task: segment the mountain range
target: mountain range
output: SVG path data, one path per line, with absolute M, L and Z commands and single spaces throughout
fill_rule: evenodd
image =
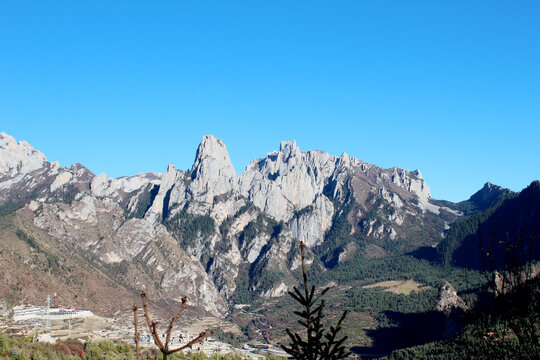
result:
M 457 220 L 482 211 L 511 195 L 510 191 L 488 183 L 467 201 L 459 203 L 432 199 L 429 188 L 419 170 L 410 171 L 396 167 L 387 169 L 367 163 L 343 153 L 340 157 L 316 150 L 302 152 L 294 140 L 281 143 L 279 149 L 251 162 L 242 174 L 236 174 L 224 143 L 212 135 L 205 135 L 197 149 L 192 169 L 180 170 L 169 164 L 164 174 L 146 173 L 130 177 L 108 178 L 104 173 L 96 175 L 79 163 L 64 169 L 27 143 L 0 133 L 0 263 L 6 280 L 0 286 L 0 293 L 9 303 L 37 301 L 53 293 L 56 303 L 88 308 L 102 315 L 128 308 L 141 289 L 155 294 L 156 301 L 165 305 L 186 295 L 194 307 L 218 317 L 226 317 L 235 303 L 280 297 L 298 283 L 299 241 L 307 245 L 309 266 L 327 272 L 345 261 L 378 258 L 407 253 L 422 247 L 442 247 L 452 224 Z M 451 258 L 447 251 L 442 257 Z

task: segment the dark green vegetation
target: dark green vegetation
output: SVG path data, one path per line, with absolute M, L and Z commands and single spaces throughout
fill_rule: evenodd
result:
M 260 213 L 255 220 L 249 222 L 240 234 L 238 238 L 239 244 L 241 248 L 246 246 L 250 244 L 252 240 L 256 238 L 259 234 L 264 233 L 272 234 L 273 237 L 277 236 L 281 230 L 279 223 L 265 215 Z
M 37 198 L 41 192 L 47 189 L 48 185 L 44 183 L 38 183 L 37 185 L 26 191 L 10 191 L 7 196 L 5 200 L 0 206 L 0 216 L 6 215 L 11 213 L 21 208 L 32 200 Z M 72 192 L 73 188 L 69 187 L 65 192 L 58 194 L 58 200 L 67 202 L 69 200 L 64 200 L 73 195 L 76 195 Z
M 179 240 L 180 244 L 184 247 L 197 237 L 200 236 L 204 237 L 212 234 L 215 227 L 215 221 L 208 215 L 193 215 L 182 209 L 182 210 L 169 219 L 165 220 L 164 224 L 172 235 Z
M 279 281 L 283 279 L 285 274 L 278 270 L 270 272 L 263 270 L 267 264 L 268 259 L 261 257 L 251 264 L 242 264 L 239 269 L 239 279 L 245 281 L 239 281 L 233 299 L 234 303 L 251 303 L 256 300 L 261 293 L 271 288 Z M 237 240 L 241 249 L 245 249 L 256 237 L 262 234 L 270 234 L 270 238 L 267 243 L 263 248 L 261 252 L 263 254 L 274 245 L 276 245 L 279 239 L 279 235 L 285 225 L 281 222 L 276 221 L 263 213 L 259 213 L 255 220 L 251 221 L 238 236 Z
M 438 260 L 445 265 L 465 265 L 471 262 L 477 265 L 480 259 L 479 253 L 477 249 L 480 243 L 480 239 L 477 235 L 479 225 L 485 222 L 496 212 L 507 199 L 514 199 L 518 194 L 504 192 L 497 196 L 493 196 L 493 203 L 489 206 L 482 207 L 476 212 L 471 212 L 471 210 L 476 208 L 475 203 L 471 200 L 460 203 L 462 210 L 470 213 L 470 215 L 458 220 L 452 225 L 445 238 L 437 247 Z M 468 243 L 468 250 L 472 250 L 472 256 L 467 259 L 456 257 L 454 259 L 454 253 L 458 248 L 462 247 L 464 242 Z M 475 194 L 471 199 L 475 198 Z
M 17 210 L 23 206 L 10 200 L 9 200 L 0 206 L 0 216 L 6 215 L 11 213 Z
M 495 290 L 481 294 L 486 298 L 483 302 L 477 302 L 475 307 L 470 311 L 464 314 L 450 313 L 446 318 L 461 322 L 464 327 L 456 336 L 443 340 L 395 351 L 387 358 L 392 359 L 416 359 L 420 358 L 443 359 L 540 359 L 540 277 L 528 280 L 520 280 L 520 284 L 503 294 L 495 295 Z
M 159 191 L 159 185 L 149 185 L 145 192 L 144 190 L 138 200 L 137 205 L 135 209 L 129 216 L 131 218 L 143 218 L 146 213 L 151 206 L 151 205 Z
M 332 222 L 332 226 L 325 236 L 325 241 L 319 247 L 315 249 L 316 254 L 320 257 L 326 267 L 330 268 L 334 267 L 338 264 L 339 256 L 343 251 L 346 244 L 352 241 L 358 241 L 358 238 L 351 239 L 350 232 L 350 225 L 348 220 L 348 216 L 353 206 L 352 193 L 350 190 L 342 204 L 334 200 L 334 205 L 338 208 Z
M 307 275 L 316 286 L 323 287 L 334 284 L 325 296 L 328 317 L 336 321 L 344 310 L 350 312 L 342 325 L 344 334 L 348 336 L 345 344 L 356 353 L 377 354 L 384 355 L 394 350 L 424 343 L 442 338 L 445 329 L 444 318 L 435 311 L 439 289 L 444 280 L 449 280 L 461 294 L 472 288 L 476 288 L 485 283 L 485 277 L 478 271 L 465 271 L 459 268 L 446 268 L 441 265 L 407 255 L 398 255 L 377 259 L 350 260 L 337 266 L 330 270 L 321 270 L 321 263 L 313 265 Z M 270 333 L 271 340 L 283 342 L 287 340 L 283 328 L 288 327 L 296 331 L 302 330 L 290 316 L 290 309 L 298 306 L 286 296 L 265 305 L 261 302 L 258 311 L 273 328 Z M 409 295 L 388 292 L 378 288 L 363 288 L 363 286 L 387 280 L 407 280 L 412 279 L 429 287 L 418 292 L 413 292 Z M 248 326 L 256 327 L 257 323 Z
M 538 282 L 522 283 L 523 274 L 531 275 L 530 265 L 539 259 L 537 238 L 540 225 L 540 187 L 538 182 L 534 182 L 518 195 L 490 187 L 488 196 L 474 196 L 469 200 L 458 205 L 467 215 L 451 226 L 444 241 L 436 248 L 420 248 L 408 253 L 396 252 L 380 258 L 356 257 L 339 263 L 326 261 L 339 255 L 347 243 L 356 242 L 357 246 L 363 246 L 361 236 L 350 234 L 346 215 L 351 210 L 345 200 L 334 220 L 334 225 L 327 235 L 328 243 L 314 250 L 316 256 L 308 272 L 309 277 L 316 286 L 334 285 L 326 297 L 328 314 L 336 320 L 344 309 L 351 312 L 343 324 L 344 331 L 349 337 L 346 344 L 355 352 L 377 356 L 392 354 L 391 358 L 421 358 L 425 357 L 458 359 L 476 357 L 502 358 L 498 354 L 537 354 L 539 333 Z M 295 304 L 285 297 L 271 302 L 257 301 L 254 307 L 273 328 L 269 332 L 272 340 L 283 342 L 287 339 L 283 328 L 288 327 L 300 331 L 288 313 Z M 465 313 L 458 311 L 447 314 L 435 310 L 443 280 L 450 281 L 470 309 Z M 411 279 L 425 286 L 422 290 L 406 295 L 363 286 L 389 280 L 395 281 Z M 511 291 L 496 297 L 493 282 L 495 270 L 499 270 L 499 278 Z M 247 323 L 245 333 L 253 335 L 257 323 Z M 482 260 L 480 249 L 489 250 L 493 255 Z M 479 248 L 483 239 L 485 245 Z
M 488 208 L 456 222 L 451 228 L 447 236 L 438 247 L 438 257 L 443 264 L 486 270 L 502 269 L 512 261 L 522 263 L 540 259 L 540 245 L 537 240 L 540 235 L 540 182 L 535 181 L 520 193 L 506 195 Z
M 498 198 L 491 207 L 486 208 L 455 224 L 450 231 L 448 237 L 439 247 L 440 260 L 448 270 L 456 266 L 480 269 L 487 282 L 483 285 L 461 293 L 464 298 L 469 300 L 470 311 L 464 312 L 456 310 L 444 315 L 443 324 L 452 323 L 454 329 L 453 333 L 435 341 L 405 349 L 394 351 L 388 358 L 395 359 L 414 359 L 419 358 L 442 359 L 458 359 L 469 358 L 488 359 L 509 358 L 526 359 L 540 358 L 540 279 L 536 274 L 535 263 L 540 259 L 538 239 L 540 226 L 540 183 L 537 180 L 519 194 L 504 194 L 503 198 Z
M 230 227 L 233 221 L 251 209 L 255 207 L 254 206 L 251 202 L 246 202 L 246 204 L 241 207 L 234 215 L 235 216 L 229 216 L 220 224 L 219 228 L 220 232 L 223 236 L 227 236 Z
M 63 203 L 70 204 L 74 201 L 77 194 L 80 190 L 76 188 L 76 187 L 72 185 L 68 185 L 62 192 L 59 196 Z
M 484 221 L 480 221 L 478 229 L 473 235 L 465 237 L 453 253 L 454 265 L 465 266 L 491 270 L 497 269 L 501 270 L 509 266 L 519 266 L 527 262 L 540 259 L 540 244 L 538 240 L 540 236 L 540 182 L 535 181 L 515 197 L 507 199 L 495 209 L 487 209 L 492 213 Z

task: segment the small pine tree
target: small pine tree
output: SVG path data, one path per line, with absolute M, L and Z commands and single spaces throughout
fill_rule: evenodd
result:
M 325 316 L 323 312 L 325 304 L 323 296 L 330 288 L 326 288 L 318 294 L 315 294 L 315 285 L 309 289 L 305 265 L 304 248 L 304 244 L 301 242 L 301 264 L 303 276 L 304 288 L 303 294 L 297 287 L 293 287 L 294 292 L 287 292 L 303 307 L 302 311 L 294 311 L 294 313 L 301 318 L 298 322 L 301 326 L 305 328 L 305 338 L 298 333 L 294 333 L 289 329 L 285 329 L 290 338 L 289 346 L 281 345 L 282 348 L 295 359 L 302 360 L 327 360 L 342 359 L 351 354 L 343 344 L 347 337 L 347 335 L 338 340 L 338 334 L 341 329 L 341 325 L 346 316 L 346 310 L 341 316 L 335 327 L 331 326 L 327 330 L 322 321 Z

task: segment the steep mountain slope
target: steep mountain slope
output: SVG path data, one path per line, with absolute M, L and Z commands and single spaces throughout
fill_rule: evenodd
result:
M 111 314 L 120 309 L 129 307 L 136 295 L 127 289 L 114 279 L 114 274 L 104 267 L 96 266 L 82 254 L 62 245 L 42 231 L 26 224 L 31 223 L 32 213 L 28 211 L 20 211 L 15 214 L 11 214 L 0 217 L 0 267 L 2 271 L 2 280 L 0 284 L 1 299 L 12 305 L 23 303 L 38 304 L 44 304 L 49 294 L 52 298 L 53 304 L 69 307 L 77 307 L 90 309 L 99 314 Z
M 18 143 L 4 132 L 0 136 L 0 206 L 3 213 L 14 212 L 17 219 L 26 214 L 24 226 L 41 232 L 69 250 L 80 254 L 97 267 L 116 270 L 113 279 L 130 291 L 152 287 L 166 298 L 175 299 L 188 294 L 193 304 L 217 315 L 227 313 L 225 299 L 248 300 L 256 296 L 273 297 L 282 295 L 296 283 L 295 274 L 298 267 L 298 242 L 302 240 L 309 246 L 308 256 L 311 264 L 324 270 L 352 258 L 377 257 L 410 251 L 419 246 L 436 244 L 442 240 L 445 227 L 461 215 L 460 206 L 451 203 L 434 201 L 419 170 L 409 171 L 398 168 L 384 169 L 343 154 L 339 158 L 320 151 L 301 152 L 295 141 L 281 142 L 280 149 L 250 163 L 242 174 L 236 175 L 224 142 L 207 134 L 197 149 L 194 164 L 189 171 L 177 170 L 171 163 L 164 174 L 145 174 L 109 180 L 104 174 L 96 176 L 79 164 L 68 169 L 47 161 L 44 155 L 24 142 Z
M 540 260 L 540 206 L 540 182 L 534 181 L 526 188 L 521 191 L 516 197 L 505 200 L 486 220 L 481 223 L 477 231 L 472 235 L 466 237 L 455 251 L 453 255 L 454 262 L 458 265 L 479 268 L 486 267 L 486 271 L 492 268 L 499 269 L 505 266 L 511 266 L 510 262 L 523 263 L 534 260 Z M 479 245 L 483 256 L 479 256 Z
M 116 290 L 106 292 L 113 298 L 131 298 L 125 294 L 136 295 L 138 291 L 145 289 L 169 300 L 180 300 L 182 296 L 187 295 L 191 304 L 219 316 L 226 314 L 227 306 L 197 259 L 183 251 L 162 225 L 152 223 L 135 217 L 145 213 L 151 201 L 146 197 L 159 183 L 159 177 L 153 174 L 144 174 L 129 178 L 107 179 L 105 175 L 94 176 L 89 170 L 79 165 L 61 169 L 57 164 L 47 162 L 44 156 L 23 142 L 17 144 L 13 138 L 1 134 L 3 146 L 0 150 L 2 169 L 0 188 L 4 190 L 0 194 L 4 213 L 18 209 L 12 216 L 30 233 L 36 233 L 34 242 L 49 244 L 36 248 L 32 251 L 47 255 L 50 249 L 63 249 L 62 256 L 71 255 L 69 262 L 73 264 L 72 259 L 81 259 L 80 272 L 107 273 Z M 106 298 L 94 299 L 95 303 L 91 308 L 109 310 L 107 306 L 115 303 Z M 55 274 L 64 280 L 72 275 L 62 266 Z M 34 292 L 33 288 L 19 287 L 19 291 L 25 296 Z M 15 276 L 21 272 L 17 267 L 5 267 Z M 117 311 L 124 301 L 116 301 Z M 9 230 L 2 238 L 10 238 Z M 22 294 L 13 294 L 14 298 L 20 298 Z M 13 227 L 11 233 L 21 230 Z
M 483 270 L 499 269 L 505 265 L 510 265 L 508 261 L 517 261 L 521 263 L 540 259 L 540 249 L 538 241 L 540 234 L 540 184 L 537 180 L 519 193 L 514 194 L 505 189 L 500 188 L 488 183 L 484 188 L 471 197 L 471 203 L 475 199 L 483 199 L 484 209 L 453 224 L 445 240 L 441 242 L 438 249 L 441 259 L 444 263 L 475 268 Z M 486 197 L 491 198 L 491 202 L 485 202 Z

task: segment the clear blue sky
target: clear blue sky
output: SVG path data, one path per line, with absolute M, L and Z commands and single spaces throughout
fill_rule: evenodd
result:
M 302 150 L 319 149 L 339 156 L 343 152 L 379 166 L 421 169 L 434 197 L 456 201 L 466 199 L 487 181 L 518 191 L 540 175 L 540 1 L 426 1 L 134 1 L 3 1 L 0 5 L 0 130 L 27 141 L 64 167 L 78 161 L 93 171 L 115 177 L 149 171 L 164 172 L 169 161 L 184 170 L 191 167 L 199 141 L 207 132 L 224 139 L 238 173 L 252 160 L 278 148 L 281 140 L 295 139 Z

